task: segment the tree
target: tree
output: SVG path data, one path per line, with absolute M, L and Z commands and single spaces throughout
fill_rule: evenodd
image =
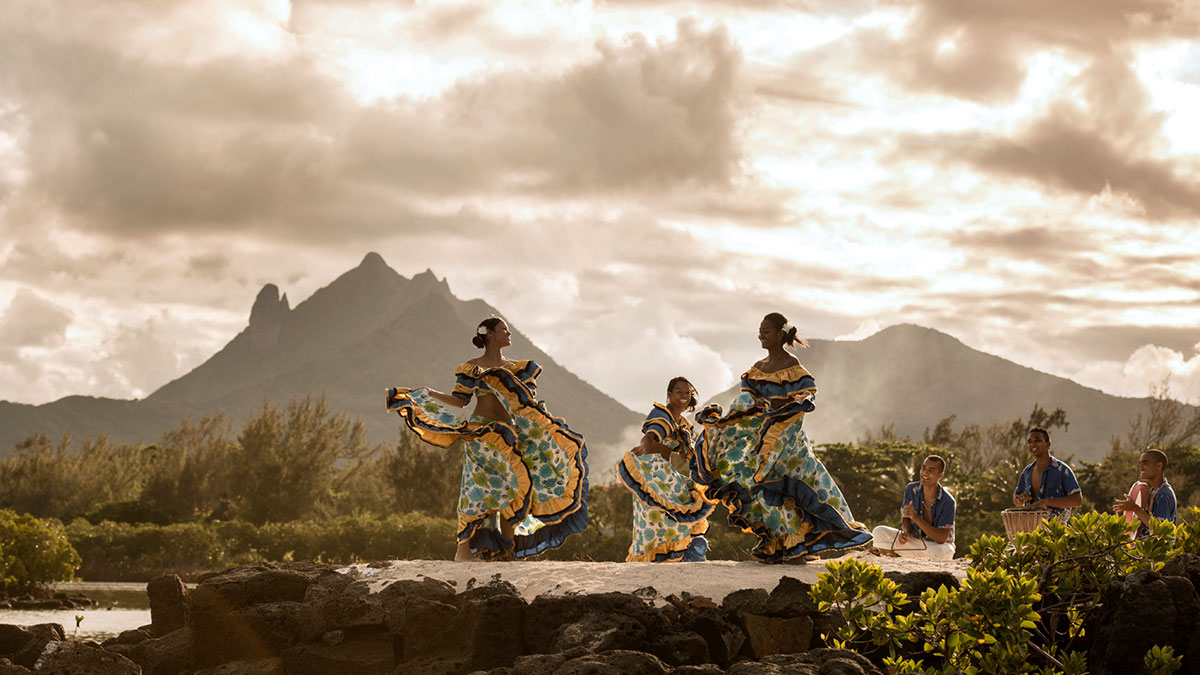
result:
M 374 450 L 366 441 L 364 426 L 360 420 L 352 422 L 345 414 L 331 414 L 323 397 L 315 401 L 309 396 L 289 403 L 285 413 L 265 400 L 260 411 L 244 425 L 233 453 L 233 476 L 245 518 L 256 523 L 289 521 L 305 517 L 326 515 L 335 493 Z

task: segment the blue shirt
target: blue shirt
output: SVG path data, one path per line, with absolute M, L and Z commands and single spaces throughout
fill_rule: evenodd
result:
M 953 528 L 955 520 L 956 502 L 952 495 L 943 487 L 939 485 L 938 492 L 930 509 L 931 525 L 936 528 L 951 528 L 947 542 L 953 541 Z M 924 518 L 925 494 L 920 481 L 908 484 L 905 489 L 902 506 L 912 503 L 916 511 Z M 919 526 L 913 523 L 913 536 L 923 539 L 931 539 Z
M 1165 480 L 1156 488 L 1151 488 L 1148 512 L 1152 517 L 1167 520 L 1171 522 L 1176 522 L 1177 510 L 1176 498 L 1172 486 Z M 1146 524 L 1139 525 L 1137 536 L 1144 537 L 1150 535 Z
M 1082 491 L 1070 466 L 1051 456 L 1049 465 L 1043 470 L 1041 477 L 1041 484 L 1037 494 L 1037 499 L 1051 499 L 1065 497 Z M 1035 463 L 1031 462 L 1023 470 L 1019 477 L 1014 495 L 1021 494 L 1032 496 L 1031 490 L 1032 476 Z M 1070 508 L 1064 508 L 1046 505 L 1052 515 L 1065 519 L 1070 517 L 1071 512 Z

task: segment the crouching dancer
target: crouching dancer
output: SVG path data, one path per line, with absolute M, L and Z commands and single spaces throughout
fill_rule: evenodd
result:
M 938 560 L 950 560 L 955 554 L 954 529 L 956 506 L 955 499 L 940 483 L 945 471 L 945 460 L 937 455 L 929 455 L 922 463 L 919 474 L 920 480 L 906 485 L 902 505 L 902 521 L 900 529 L 880 525 L 873 530 L 873 553 L 907 557 L 921 557 Z

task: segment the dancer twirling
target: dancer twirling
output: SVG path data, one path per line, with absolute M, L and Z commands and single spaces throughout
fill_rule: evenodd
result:
M 457 366 L 454 390 L 449 395 L 426 387 L 388 389 L 387 410 L 397 412 L 424 441 L 443 448 L 460 439 L 464 440 L 464 463 L 459 498 L 456 561 L 531 556 L 560 545 L 568 535 L 585 530 L 587 523 L 587 449 L 583 437 L 572 431 L 562 419 L 550 415 L 544 402 L 536 399 L 536 379 L 542 368 L 534 361 L 507 359 L 501 350 L 511 344 L 509 330 L 503 319 L 492 317 L 481 321 L 471 342 L 484 350 L 484 355 Z M 474 394 L 477 406 L 467 422 L 460 421 L 446 406 L 461 408 L 468 404 Z
M 633 538 L 626 562 L 696 562 L 704 560 L 708 544 L 703 534 L 708 530 L 707 517 L 715 505 L 704 499 L 704 488 L 672 468 L 669 458 L 674 451 L 687 456 L 691 454 L 692 424 L 682 416 L 684 411 L 696 409 L 695 389 L 685 377 L 675 377 L 668 383 L 666 405 L 655 403 L 642 426 L 644 435 L 639 445 L 626 453 L 618 464 L 618 475 L 623 484 L 633 492 Z
M 742 391 L 732 403 L 730 412 L 722 417 L 720 406 L 708 406 L 696 416 L 704 428 L 692 458 L 693 479 L 707 486 L 709 497 L 716 498 L 728 506 L 730 523 L 754 533 L 759 538 L 751 554 L 761 562 L 803 562 L 822 550 L 856 547 L 871 542 L 871 535 L 862 524 L 855 521 L 842 493 L 815 454 L 803 429 L 804 416 L 815 409 L 816 385 L 811 375 L 785 347 L 808 345 L 781 313 L 770 313 L 760 323 L 758 338 L 768 356 L 755 364 L 741 378 Z

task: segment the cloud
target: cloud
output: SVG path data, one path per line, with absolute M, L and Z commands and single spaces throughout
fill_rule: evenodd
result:
M 1133 351 L 1124 362 L 1092 362 L 1080 369 L 1074 377 L 1078 382 L 1110 392 L 1132 397 L 1144 397 L 1150 395 L 1153 388 L 1167 382 L 1172 397 L 1185 402 L 1200 403 L 1200 342 L 1184 352 L 1154 344 L 1145 344 Z
M 73 319 L 73 314 L 69 308 L 57 304 L 26 288 L 20 288 L 0 317 L 0 359 L 11 361 L 18 359 L 18 350 L 24 347 L 55 347 L 62 344 Z
M 1163 117 L 1152 108 L 1146 88 L 1122 57 L 1098 59 L 1075 78 L 1048 107 L 1013 134 L 1000 134 L 983 130 L 900 135 L 894 158 L 925 157 L 942 162 L 960 163 L 992 175 L 1032 182 L 1046 191 L 1099 197 L 1113 192 L 1130 198 L 1137 212 L 1123 214 L 1161 219 L 1189 217 L 1200 213 L 1200 194 L 1195 167 L 1160 150 L 1170 145 L 1161 136 Z M 1119 207 L 1121 203 L 1109 200 L 1109 204 Z
M 1024 83 L 1030 67 L 1030 55 L 1040 50 L 1059 50 L 1084 59 L 1109 54 L 1130 45 L 1200 38 L 1200 12 L 1194 4 L 1176 0 L 1068 0 L 1048 4 L 1039 0 L 981 0 L 965 3 L 954 0 L 912 0 L 891 6 L 906 17 L 902 26 L 867 26 L 855 33 L 853 41 L 862 72 L 882 72 L 907 91 L 944 94 L 970 100 L 993 103 L 1014 98 Z

